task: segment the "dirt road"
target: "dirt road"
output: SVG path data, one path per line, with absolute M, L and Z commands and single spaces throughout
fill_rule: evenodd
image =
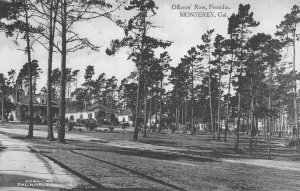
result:
M 75 188 L 82 187 L 91 187 L 90 185 L 79 178 L 73 175 L 53 162 L 46 158 L 42 156 L 35 153 L 31 152 L 30 148 L 30 144 L 20 140 L 10 138 L 4 135 L 0 134 L 0 142 L 1 146 L 0 155 L 0 190 L 32 190 L 36 189 L 51 190 L 55 190 Z

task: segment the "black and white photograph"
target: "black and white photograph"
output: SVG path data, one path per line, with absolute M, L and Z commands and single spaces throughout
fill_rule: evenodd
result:
M 0 190 L 13 191 L 160 191 L 300 191 L 300 0 L 60 0 L 0 0 Z

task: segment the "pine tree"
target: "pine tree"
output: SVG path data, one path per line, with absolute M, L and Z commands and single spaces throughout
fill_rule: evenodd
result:
M 300 24 L 300 11 L 299 6 L 295 5 L 294 5 L 291 10 L 292 11 L 284 16 L 284 20 L 277 26 L 277 30 L 276 35 L 281 37 L 284 42 L 285 46 L 291 46 L 293 47 L 293 51 L 292 55 L 293 59 L 292 64 L 293 62 L 293 75 L 296 76 L 295 63 L 296 65 L 296 41 L 300 39 L 300 34 L 297 33 L 297 28 Z M 294 124 L 295 128 L 297 131 L 297 151 L 300 151 L 300 145 L 299 130 L 298 121 L 297 100 L 297 94 L 298 96 L 297 89 L 297 82 L 295 77 L 294 84 L 294 89 L 293 87 L 294 95 Z
M 237 47 L 234 48 L 237 49 L 236 54 L 237 61 L 238 65 L 238 74 L 237 74 L 239 82 L 242 77 L 244 64 L 243 63 L 245 59 L 245 45 L 248 38 L 248 36 L 247 36 L 250 32 L 249 28 L 255 27 L 259 25 L 259 22 L 256 22 L 253 18 L 253 12 L 249 12 L 250 8 L 249 4 L 245 5 L 239 4 L 238 14 L 234 14 L 229 18 L 228 33 L 229 34 L 233 36 L 235 41 L 236 41 Z M 236 136 L 237 136 L 235 147 L 235 151 L 238 152 L 239 136 L 240 125 L 241 111 L 241 90 L 240 92 L 237 88 L 238 94 L 238 99 L 237 128 L 237 132 Z M 238 83 L 239 87 L 241 87 L 241 83 Z
M 153 0 L 131 0 L 129 6 L 125 7 L 126 10 L 134 10 L 137 12 L 136 15 L 129 20 L 128 25 L 125 30 L 126 37 L 121 40 L 115 40 L 111 42 L 111 47 L 106 50 L 107 55 L 112 55 L 116 53 L 120 48 L 126 46 L 130 48 L 129 58 L 136 64 L 138 77 L 137 96 L 136 108 L 135 117 L 135 125 L 133 137 L 133 141 L 137 141 L 138 139 L 139 124 L 140 110 L 140 97 L 142 76 L 141 75 L 147 65 L 147 57 L 152 54 L 150 53 L 155 49 L 159 47 L 165 48 L 171 44 L 170 42 L 161 40 L 148 36 L 149 30 L 154 27 L 153 23 L 147 18 L 152 17 L 156 14 L 156 9 L 158 8 Z

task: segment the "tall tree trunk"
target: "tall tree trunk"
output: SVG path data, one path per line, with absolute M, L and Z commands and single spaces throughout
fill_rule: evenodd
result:
M 252 145 L 254 133 L 254 127 L 255 129 L 254 124 L 255 124 L 254 119 L 254 114 L 255 110 L 254 105 L 254 95 L 253 84 L 253 80 L 251 77 L 251 91 L 250 89 L 251 95 L 250 94 L 251 98 L 251 119 L 250 134 L 250 139 L 249 150 L 249 154 L 252 155 Z
M 2 95 L 1 106 L 2 112 L 1 110 L 2 114 L 1 112 L 2 116 L 2 119 L 1 117 L 2 123 L 3 126 L 5 121 L 5 119 L 4 121 L 5 117 L 5 116 L 4 112 L 5 114 L 4 108 L 4 104 L 5 98 L 4 100 L 5 93 L 4 95 L 5 87 L 4 81 L 2 85 L 1 83 L 2 89 L 2 93 L 1 91 Z
M 283 137 L 285 137 L 286 128 L 285 127 L 285 114 L 284 107 L 283 105 L 282 112 L 283 110 L 282 115 L 282 119 L 283 133 Z
M 299 133 L 298 120 L 297 103 L 297 84 L 296 77 L 294 80 L 294 98 L 293 103 L 294 101 L 294 106 L 295 126 L 297 133 L 297 139 L 296 143 L 297 147 L 297 151 L 300 151 L 300 140 Z M 296 71 L 295 70 L 296 53 L 296 30 L 297 24 L 295 24 L 295 29 L 293 33 L 293 64 L 293 76 L 295 77 Z
M 238 152 L 239 140 L 240 123 L 241 113 L 241 93 L 239 90 L 238 95 L 238 111 L 237 122 L 237 126 L 236 131 L 237 131 L 236 136 L 236 140 L 235 149 L 233 149 L 237 152 Z M 242 74 L 242 63 L 239 64 L 241 64 L 240 67 L 240 73 L 239 75 L 241 78 Z M 243 50 L 242 51 L 243 53 Z
M 270 116 L 268 116 L 267 127 L 267 136 L 268 152 L 268 159 L 271 159 L 270 148 L 270 140 L 271 128 L 270 130 L 271 126 L 271 121 L 269 120 L 271 120 Z M 269 87 L 268 104 L 268 108 L 270 111 L 271 107 L 271 89 L 269 84 Z M 270 83 L 272 79 L 272 78 L 271 75 L 272 75 L 271 71 L 272 73 L 271 67 L 269 67 Z
M 194 129 L 194 108 L 193 110 L 194 106 L 193 108 L 194 104 L 194 74 L 193 69 L 194 71 L 193 63 L 192 65 L 192 76 L 191 87 L 192 85 L 191 90 L 191 134 L 193 135 L 195 134 Z
M 247 133 L 245 134 L 249 135 L 249 132 L 251 128 L 250 122 L 249 122 L 251 118 L 251 113 L 248 113 L 247 111 L 246 115 L 247 129 Z M 241 126 L 245 127 L 244 121 L 245 123 L 245 119 L 243 116 L 242 120 L 243 118 L 243 125 Z
M 256 116 L 254 116 L 255 120 L 255 126 L 257 135 L 256 133 L 257 137 L 256 142 L 257 145 L 257 140 L 261 139 L 260 138 L 259 134 L 258 121 L 258 117 Z
M 209 86 L 208 84 L 209 90 L 209 94 L 210 110 L 210 118 L 211 122 L 212 134 L 212 139 L 215 140 L 215 130 L 213 122 L 213 115 L 212 100 L 211 84 L 211 68 L 210 64 L 211 60 L 210 55 L 210 48 L 209 50 L 209 64 L 208 62 L 209 68 Z
M 229 121 L 229 102 L 230 98 L 231 84 L 232 69 L 233 65 L 232 63 L 233 61 L 233 52 L 232 54 L 231 63 L 229 72 L 228 87 L 228 96 L 226 102 L 226 121 L 225 125 L 224 138 L 224 142 L 226 142 L 227 134 L 228 127 Z
M 282 135 L 281 131 L 282 133 L 282 110 L 280 107 L 279 114 L 279 132 L 278 136 L 280 139 Z
M 145 74 L 144 76 L 144 124 L 143 137 L 146 137 L 147 135 L 146 131 L 147 129 L 147 111 L 146 113 L 147 109 L 147 92 L 146 83 L 147 85 Z
M 33 101 L 32 84 L 32 79 L 31 64 L 32 66 L 31 55 L 30 38 L 30 31 L 28 17 L 29 17 L 28 15 L 27 0 L 25 0 L 24 3 L 25 8 L 25 12 L 26 16 L 25 15 L 26 25 L 26 41 L 27 45 L 26 49 L 28 62 L 28 69 L 29 87 L 29 126 L 27 138 L 31 138 L 33 137 Z
M 158 122 L 157 123 L 158 119 L 158 94 L 156 94 L 155 105 L 155 130 L 157 128 Z
M 67 9 L 67 0 L 63 0 L 62 3 L 61 9 L 62 29 L 62 43 L 61 62 L 61 72 L 60 91 L 60 96 L 59 121 L 60 122 L 58 130 L 58 135 L 57 142 L 61 143 L 65 143 L 65 121 L 66 101 L 66 59 L 67 55 L 66 46 L 66 37 L 67 29 L 66 31 Z
M 268 117 L 267 122 L 267 147 L 268 155 L 268 159 L 271 159 L 270 154 L 270 117 Z
M 185 104 L 184 113 L 184 125 L 187 126 L 187 119 L 188 109 L 187 104 L 187 100 L 185 100 Z
M 151 121 L 152 107 L 152 97 L 150 97 L 149 106 L 149 113 L 147 123 L 149 119 L 149 129 L 151 129 Z M 176 125 L 177 123 L 177 108 L 175 108 L 175 116 L 176 114 L 175 120 Z
M 266 120 L 264 117 L 263 122 L 263 137 L 266 141 Z
M 221 72 L 221 66 L 219 62 L 219 80 L 218 95 L 218 112 L 217 116 L 218 120 L 217 118 L 218 122 L 218 141 L 222 140 L 221 139 L 220 137 L 221 135 L 221 126 L 220 121 L 221 123 L 220 116 L 220 112 L 221 96 L 221 74 L 222 70 Z
M 259 135 L 260 131 L 259 133 L 258 121 L 258 117 L 259 116 L 255 115 L 255 121 L 256 125 L 255 125 L 257 132 L 257 138 L 259 141 L 260 137 Z M 257 89 L 256 88 L 255 97 L 255 102 L 256 104 L 255 105 L 257 109 L 259 107 L 257 97 L 258 97 L 257 93 Z
M 163 81 L 161 81 L 160 84 L 160 90 L 161 88 L 160 97 L 159 112 L 159 134 L 161 132 L 162 128 L 162 101 L 163 97 L 162 93 L 163 89 L 162 90 L 163 86 Z
M 52 67 L 53 53 L 54 41 L 55 29 L 57 12 L 59 0 L 56 0 L 55 4 L 54 13 L 54 17 L 52 11 L 54 0 L 52 0 L 51 3 L 51 5 L 49 27 L 50 34 L 49 39 L 49 43 L 48 62 L 47 81 L 47 114 L 48 132 L 47 139 L 51 141 L 55 140 L 54 139 L 53 129 L 52 116 L 51 106 L 52 94 L 52 84 L 51 79 Z
M 140 107 L 139 109 L 140 105 L 139 107 L 140 103 L 139 105 L 140 93 L 140 85 L 141 81 L 140 83 L 141 72 L 140 70 L 142 69 L 138 68 L 138 78 L 137 93 L 136 108 L 135 124 L 135 126 L 133 136 L 133 141 L 136 142 L 137 142 L 138 138 L 139 126 L 138 122 Z
M 241 111 L 241 103 L 240 105 L 241 99 L 241 95 L 242 94 L 238 93 L 238 112 L 237 121 L 236 136 L 236 140 L 235 149 L 233 149 L 237 152 L 238 152 L 239 140 L 240 125 Z
M 181 125 L 184 125 L 184 107 L 182 107 L 181 110 Z
M 179 126 L 178 128 L 179 124 L 179 118 L 178 111 L 179 109 L 176 105 L 175 110 L 175 119 L 176 129 L 177 127 L 179 131 Z M 151 126 L 151 122 L 150 120 L 150 124 Z
M 241 92 L 239 92 L 238 95 L 238 114 L 237 119 L 238 117 L 237 122 L 237 133 L 236 138 L 235 151 L 238 152 L 239 140 L 240 121 L 241 113 Z M 241 49 L 241 59 L 243 59 L 244 49 L 243 43 L 244 41 L 244 26 L 245 28 L 244 24 L 242 24 L 241 31 L 241 43 L 240 41 Z M 239 75 L 241 78 L 242 74 L 243 65 L 241 60 L 240 65 L 240 73 Z M 240 81 L 240 79 L 237 80 Z

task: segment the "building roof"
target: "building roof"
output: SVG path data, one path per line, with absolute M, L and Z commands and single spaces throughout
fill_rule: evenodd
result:
M 95 103 L 90 106 L 88 106 L 87 110 L 93 110 L 91 111 L 97 110 L 101 111 L 114 113 L 115 111 L 112 109 L 102 104 Z
M 78 110 L 74 109 L 68 110 L 67 108 L 66 113 L 72 114 L 73 113 L 83 113 L 88 112 L 90 111 L 83 109 L 85 110 Z
M 126 109 L 122 112 L 118 115 L 120 116 L 132 116 L 133 114 L 130 108 Z
M 98 111 L 104 111 L 106 113 L 116 113 L 115 111 L 108 107 L 102 104 L 95 103 L 87 107 L 87 109 L 79 110 L 75 109 L 67 110 L 66 113 L 81 113 L 85 112 Z
M 33 106 L 46 107 L 47 105 L 47 97 L 46 95 L 36 94 L 37 95 L 33 95 Z M 20 99 L 17 104 L 20 105 L 29 105 L 29 95 L 25 95 L 27 96 L 21 96 Z M 51 106 L 54 107 L 59 107 L 59 102 L 56 98 L 52 98 L 51 101 Z M 38 100 L 42 98 L 45 98 L 46 101 L 44 103 Z

